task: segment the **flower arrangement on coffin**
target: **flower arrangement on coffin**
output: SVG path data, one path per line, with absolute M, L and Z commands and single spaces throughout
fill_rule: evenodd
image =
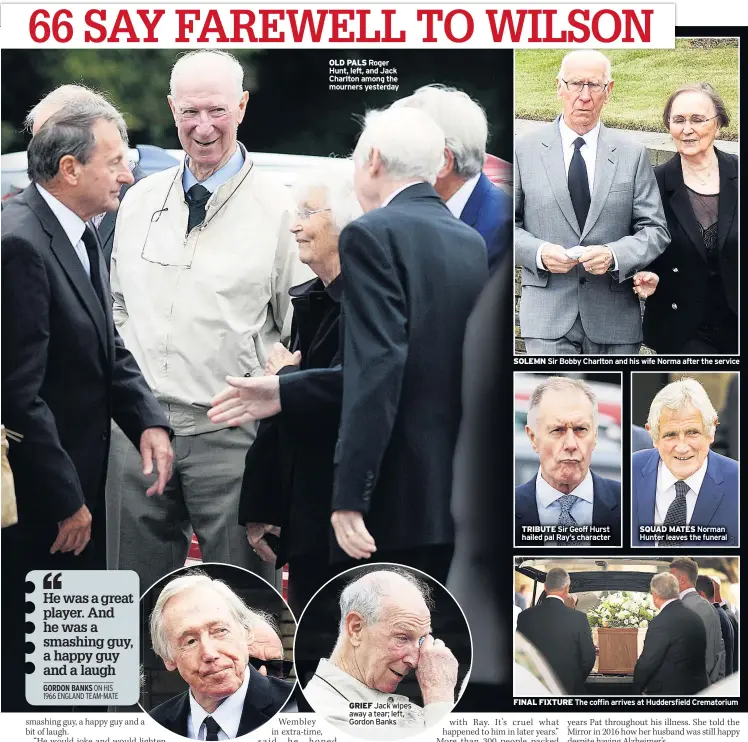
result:
M 638 635 L 640 630 L 645 631 L 654 616 L 655 609 L 650 595 L 642 593 L 619 592 L 610 594 L 601 600 L 600 604 L 588 612 L 587 616 L 591 627 L 596 629 L 599 646 L 598 669 L 599 673 L 624 674 L 632 673 L 638 657 Z

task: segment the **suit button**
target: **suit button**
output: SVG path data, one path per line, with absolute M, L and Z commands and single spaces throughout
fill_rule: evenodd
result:
M 109 438 L 109 434 L 107 433 L 102 433 L 101 436 L 101 440 L 103 441 L 107 441 Z
M 251 377 L 251 373 L 246 373 L 245 372 L 244 377 L 247 378 Z
M 579 280 L 579 284 L 582 285 L 586 284 L 587 280 L 586 278 L 580 278 Z
M 673 310 L 677 310 L 678 308 L 677 304 L 672 302 L 671 307 Z
M 673 267 L 671 272 L 678 273 L 678 269 L 677 267 Z

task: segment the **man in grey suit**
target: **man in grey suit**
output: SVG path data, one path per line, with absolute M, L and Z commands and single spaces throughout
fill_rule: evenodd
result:
M 696 613 L 701 619 L 705 626 L 707 642 L 706 647 L 706 671 L 710 685 L 725 677 L 725 648 L 719 619 L 712 605 L 698 594 L 695 588 L 696 581 L 698 577 L 698 564 L 691 558 L 677 558 L 670 563 L 670 571 L 678 580 L 680 591 L 680 599 L 685 606 Z
M 612 354 L 638 354 L 642 338 L 640 305 L 631 278 L 661 254 L 670 242 L 657 185 L 645 147 L 603 126 L 599 117 L 613 90 L 609 60 L 601 52 L 580 49 L 564 56 L 556 83 L 564 111 L 553 123 L 517 140 L 515 156 L 515 252 L 517 264 L 522 266 L 521 331 L 529 355 Z

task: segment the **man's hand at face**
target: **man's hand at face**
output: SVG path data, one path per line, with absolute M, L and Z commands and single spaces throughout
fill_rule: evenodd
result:
M 76 557 L 83 551 L 90 539 L 92 518 L 87 506 L 83 505 L 79 510 L 69 517 L 58 523 L 58 535 L 50 550 L 51 555 L 57 552 L 66 553 L 72 551 Z
M 541 250 L 541 260 L 546 269 L 552 273 L 567 273 L 578 264 L 579 261 L 573 259 L 568 256 L 565 249 L 559 245 L 548 243 Z
M 238 426 L 252 420 L 258 420 L 273 416 L 281 411 L 279 384 L 279 376 L 274 375 L 259 377 L 225 377 L 229 387 L 215 396 L 212 401 L 212 406 L 208 413 L 208 417 L 215 423 L 226 423 L 230 426 Z
M 416 675 L 422 694 L 425 706 L 431 703 L 446 702 L 454 704 L 455 698 L 455 689 L 458 673 L 458 663 L 452 652 L 447 648 L 443 641 L 427 635 L 421 645 Z
M 147 497 L 156 494 L 162 495 L 166 485 L 171 477 L 174 457 L 168 433 L 164 428 L 155 427 L 144 430 L 140 440 L 140 450 L 143 466 L 143 473 L 146 477 L 153 473 L 154 460 L 158 473 L 157 480 L 146 492 Z
M 583 266 L 586 271 L 594 275 L 603 275 L 612 267 L 614 262 L 612 250 L 608 247 L 601 245 L 588 246 L 586 251 L 580 255 L 579 261 Z
M 270 533 L 276 536 L 280 536 L 280 527 L 269 524 L 251 522 L 247 524 L 247 537 L 250 544 L 253 549 L 264 562 L 271 563 L 275 563 L 277 556 L 268 543 L 265 538 L 265 534 Z
M 369 558 L 376 549 L 375 541 L 366 528 L 364 521 L 363 514 L 357 511 L 339 510 L 332 513 L 331 521 L 339 547 L 349 556 L 356 559 Z

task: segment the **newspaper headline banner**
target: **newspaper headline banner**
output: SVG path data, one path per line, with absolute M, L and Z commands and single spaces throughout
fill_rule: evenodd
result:
M 54 47 L 77 48 L 131 48 L 135 45 L 169 48 L 209 46 L 235 47 L 253 45 L 264 47 L 329 48 L 354 45 L 385 48 L 483 48 L 674 47 L 675 4 L 523 5 L 468 4 L 456 7 L 439 3 L 407 3 L 390 6 L 359 2 L 348 5 L 311 4 L 302 8 L 276 3 L 208 6 L 191 4 L 155 5 L 3 4 L 0 22 L 0 42 L 4 48 Z

